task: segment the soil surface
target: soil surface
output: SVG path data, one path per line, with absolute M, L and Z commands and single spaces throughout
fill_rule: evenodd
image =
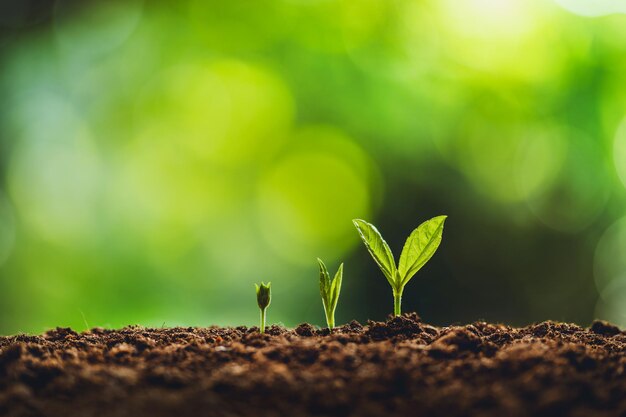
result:
M 333 333 L 304 324 L 292 330 L 272 325 L 264 336 L 254 328 L 176 328 L 156 329 L 129 327 L 118 330 L 94 329 L 81 333 L 59 327 L 40 336 L 20 335 L 0 338 L 0 416 L 130 416 L 413 416 L 585 416 L 626 416 L 626 334 L 608 323 L 595 321 L 589 329 L 569 324 L 546 322 L 518 329 L 480 322 L 464 326 L 436 327 L 423 323 L 416 314 L 407 314 L 384 322 L 352 323 L 336 329 Z

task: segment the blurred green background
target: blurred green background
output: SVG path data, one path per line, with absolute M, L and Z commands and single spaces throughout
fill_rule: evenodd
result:
M 39 332 L 54 326 L 193 325 L 254 325 L 258 318 L 253 282 L 272 280 L 273 300 L 267 319 L 291 326 L 304 321 L 324 324 L 315 258 L 322 257 L 334 272 L 340 261 L 346 262 L 343 289 L 337 313 L 337 321 L 382 319 L 392 311 L 391 289 L 359 240 L 350 220 L 357 217 L 376 223 L 397 256 L 409 232 L 428 217 L 449 214 L 441 249 L 405 289 L 403 307 L 436 324 L 464 323 L 479 319 L 517 324 L 550 319 L 588 324 L 595 317 L 626 325 L 626 19 L 624 1 L 546 0 L 395 0 L 115 1 L 18 0 L 0 2 L 0 333 Z

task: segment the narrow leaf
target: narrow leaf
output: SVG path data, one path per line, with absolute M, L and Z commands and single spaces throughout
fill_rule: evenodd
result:
M 387 244 L 378 231 L 375 226 L 359 219 L 354 219 L 353 223 L 357 229 L 361 238 L 369 252 L 376 262 L 391 285 L 395 287 L 394 277 L 396 272 L 396 267 L 392 252 Z
M 326 266 L 322 260 L 318 258 L 317 260 L 319 264 L 320 270 L 320 294 L 322 299 L 325 306 L 328 300 L 328 296 L 330 288 L 330 277 Z
M 343 269 L 343 262 L 339 267 L 333 279 L 331 286 L 331 298 L 330 296 L 331 304 L 331 308 L 333 312 L 335 311 L 340 293 L 342 283 Z
M 447 216 L 438 216 L 426 221 L 417 227 L 411 234 L 406 241 L 399 261 L 398 271 L 401 278 L 401 286 L 403 287 L 415 274 L 420 269 L 429 261 L 441 243 L 444 223 Z

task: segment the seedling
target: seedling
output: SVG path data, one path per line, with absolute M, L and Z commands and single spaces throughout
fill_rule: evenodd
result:
M 271 299 L 271 282 L 265 283 L 261 282 L 260 285 L 255 284 L 256 289 L 257 303 L 260 310 L 260 333 L 265 333 L 266 315 L 266 308 L 270 305 Z
M 320 271 L 320 292 L 325 313 L 326 320 L 329 330 L 333 329 L 335 325 L 335 320 L 334 316 L 338 301 L 342 282 L 343 268 L 343 262 L 339 267 L 333 279 L 331 280 L 328 270 L 322 260 L 318 258 L 318 260 Z
M 401 312 L 401 303 L 404 287 L 408 282 L 431 258 L 439 246 L 442 239 L 443 227 L 447 216 L 441 215 L 426 221 L 416 228 L 407 239 L 401 254 L 398 267 L 397 267 L 391 250 L 375 226 L 359 219 L 352 220 L 361 238 L 370 253 L 382 271 L 392 288 L 394 300 L 394 315 L 399 316 Z

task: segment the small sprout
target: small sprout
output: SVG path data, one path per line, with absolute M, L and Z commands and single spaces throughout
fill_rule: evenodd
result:
M 271 282 L 265 283 L 261 282 L 260 285 L 255 284 L 258 307 L 260 308 L 260 333 L 265 333 L 266 315 L 266 308 L 270 305 L 271 299 Z
M 443 215 L 427 220 L 416 228 L 407 239 L 401 254 L 398 267 L 397 267 L 392 253 L 389 247 L 378 231 L 375 226 L 359 219 L 352 220 L 369 252 L 379 266 L 392 288 L 394 300 L 394 315 L 398 316 L 401 312 L 401 301 L 404 287 L 415 274 L 433 255 L 439 246 L 442 239 L 443 227 L 447 216 Z
M 328 270 L 322 260 L 318 258 L 318 260 L 320 271 L 320 292 L 324 308 L 326 320 L 329 330 L 333 329 L 335 325 L 335 320 L 334 316 L 340 294 L 343 272 L 343 262 L 339 267 L 333 279 L 331 280 Z

